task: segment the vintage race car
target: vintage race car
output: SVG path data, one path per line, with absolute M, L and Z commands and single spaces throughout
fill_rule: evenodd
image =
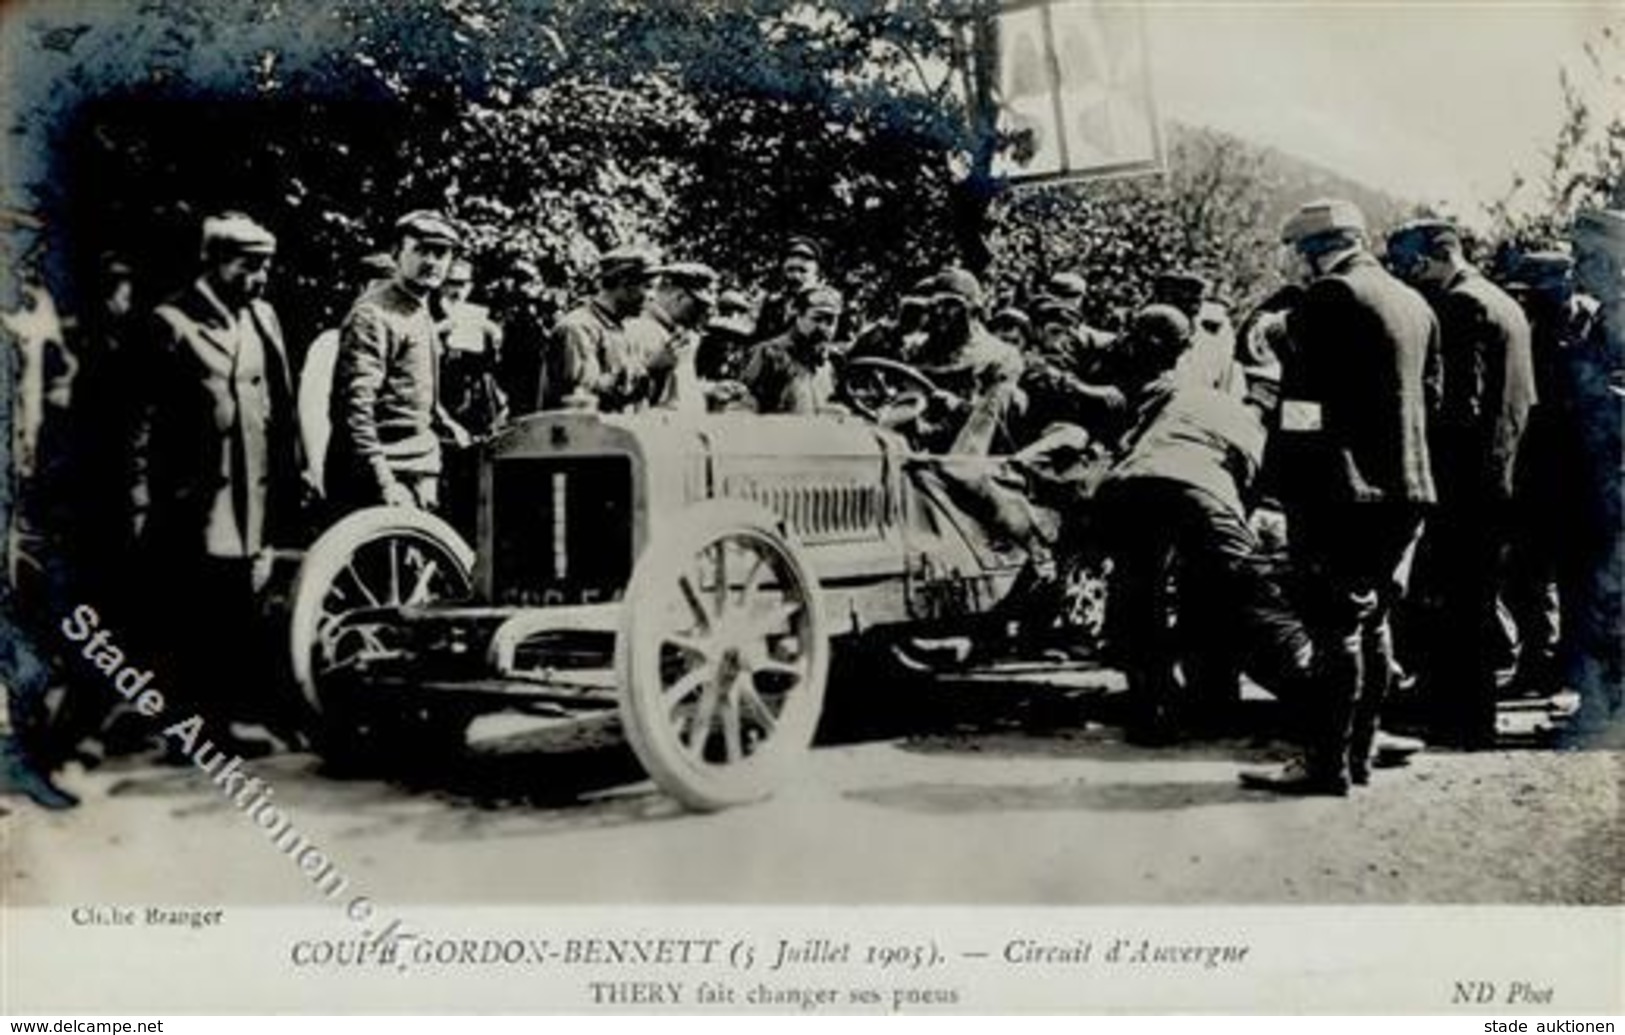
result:
M 372 741 L 407 751 L 438 738 L 457 741 L 474 714 L 511 707 L 568 719 L 618 710 L 629 743 L 656 784 L 688 806 L 707 811 L 772 795 L 811 743 L 823 705 L 832 651 L 889 644 L 910 664 L 931 664 L 916 647 L 928 638 L 1008 625 L 1008 600 L 1034 562 L 1028 544 L 989 526 L 963 488 L 963 468 L 996 470 L 996 458 L 937 458 L 916 453 L 904 437 L 857 416 L 681 415 L 659 411 L 627 415 L 556 411 L 524 418 L 485 445 L 480 469 L 477 550 L 433 514 L 398 507 L 356 511 L 327 530 L 304 556 L 291 596 L 291 660 L 296 683 L 314 715 L 318 749 L 338 755 Z M 1078 635 L 1098 634 L 1098 618 L 1084 614 Z

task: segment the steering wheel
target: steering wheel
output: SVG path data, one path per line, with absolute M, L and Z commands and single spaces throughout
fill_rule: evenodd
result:
M 858 357 L 847 359 L 842 369 L 843 395 L 855 411 L 871 421 L 893 427 L 914 422 L 925 414 L 934 399 L 944 394 L 932 380 L 916 368 L 903 362 L 882 357 Z

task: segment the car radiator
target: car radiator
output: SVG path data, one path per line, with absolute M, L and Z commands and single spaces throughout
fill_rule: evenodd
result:
M 491 551 L 493 603 L 522 606 L 547 606 L 607 602 L 621 598 L 629 579 L 633 558 L 633 487 L 631 458 L 620 455 L 526 457 L 504 458 L 493 465 L 491 496 Z

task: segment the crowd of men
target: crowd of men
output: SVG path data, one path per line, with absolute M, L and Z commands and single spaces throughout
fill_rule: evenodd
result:
M 538 408 L 861 415 L 899 431 L 923 452 L 1012 456 L 1028 472 L 1065 450 L 1102 461 L 1087 500 L 1061 505 L 1060 526 L 1086 521 L 1113 559 L 1109 615 L 1112 656 L 1130 677 L 1135 733 L 1166 740 L 1190 729 L 1192 701 L 1229 700 L 1243 671 L 1286 703 L 1304 750 L 1284 771 L 1244 774 L 1249 785 L 1281 792 L 1340 795 L 1369 779 L 1388 691 L 1397 678 L 1417 678 L 1429 703 L 1427 741 L 1469 749 L 1494 745 L 1498 696 L 1579 689 L 1578 733 L 1598 731 L 1620 715 L 1620 372 L 1625 369 L 1625 211 L 1588 210 L 1575 222 L 1570 248 L 1518 255 L 1498 285 L 1469 262 L 1460 230 L 1444 220 L 1417 220 L 1389 232 L 1380 254 L 1355 206 L 1332 199 L 1303 206 L 1283 227 L 1286 286 L 1236 325 L 1204 276 L 1170 270 L 1118 335 L 1087 324 L 1088 283 L 1059 273 L 1020 299 L 991 300 L 974 274 L 948 265 L 913 285 L 890 314 L 858 326 L 816 240 L 787 240 L 776 289 L 759 302 L 722 287 L 714 269 L 627 246 L 601 256 L 594 292 L 560 317 L 543 341 L 506 340 L 498 319 L 475 303 L 463 227 L 438 211 L 406 213 L 340 326 L 317 339 L 296 370 L 266 291 L 278 241 L 250 217 L 228 212 L 204 221 L 199 277 L 148 314 L 132 313 L 127 266 L 106 264 L 105 310 L 82 319 L 59 380 L 72 381 L 71 420 L 42 424 L 66 470 L 36 509 L 38 528 L 72 538 L 45 546 L 44 613 L 89 598 L 168 676 L 171 693 L 206 717 L 217 747 L 248 758 L 271 748 L 258 727 L 295 740 L 297 721 L 263 675 L 276 672 L 263 613 L 269 547 L 296 547 L 348 510 L 382 504 L 439 510 L 466 527 L 472 512 L 471 444 Z M 119 739 L 95 708 L 20 766 L 42 803 L 70 804 L 43 776 L 86 741 Z M 920 389 L 877 402 L 858 390 L 859 370 L 916 370 Z M 48 676 L 12 659 L 12 702 L 32 697 Z M 1499 670 L 1510 648 L 1518 660 L 1509 691 Z M 1030 534 L 1037 553 L 1066 536 Z M 1169 564 L 1177 564 L 1178 598 L 1169 605 Z M 530 363 L 503 362 L 514 349 L 534 350 Z M 1287 564 L 1272 551 L 1284 524 Z M 157 608 L 143 591 L 164 586 Z

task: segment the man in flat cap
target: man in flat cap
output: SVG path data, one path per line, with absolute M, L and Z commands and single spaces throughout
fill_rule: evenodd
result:
M 831 350 L 843 310 L 843 300 L 835 288 L 816 286 L 804 290 L 795 301 L 792 325 L 781 334 L 755 346 L 741 378 L 755 402 L 757 412 L 767 414 L 813 414 L 827 411 L 831 406 L 836 385 Z
M 778 274 L 778 284 L 763 302 L 759 310 L 756 328 L 757 341 L 765 341 L 783 334 L 794 320 L 797 302 L 805 291 L 825 284 L 823 246 L 810 236 L 794 235 L 786 239 Z
M 1017 306 L 1005 306 L 994 312 L 987 320 L 987 329 L 996 337 L 1027 355 L 1034 351 L 1036 340 L 1036 331 L 1031 318 L 1027 312 Z
M 649 249 L 622 246 L 603 255 L 599 261 L 596 294 L 564 314 L 556 323 L 546 352 L 540 397 L 545 410 L 571 406 L 593 406 L 605 412 L 621 412 L 646 404 L 649 398 L 649 373 L 641 352 L 628 337 L 626 323 L 642 311 L 659 264 L 657 255 Z
M 435 510 L 439 505 L 442 466 L 441 433 L 456 441 L 466 441 L 468 435 L 442 412 L 437 392 L 440 345 L 430 299 L 443 285 L 462 239 L 462 227 L 439 212 L 418 209 L 397 220 L 393 275 L 364 289 L 342 324 L 330 404 L 332 418 L 325 472 L 327 499 L 341 511 L 382 504 Z
M 1444 392 L 1437 423 L 1429 429 L 1439 502 L 1426 546 L 1439 581 L 1441 643 L 1430 654 L 1435 664 L 1427 685 L 1436 714 L 1432 740 L 1466 748 L 1489 747 L 1495 740 L 1497 646 L 1502 638 L 1498 606 L 1512 526 L 1512 504 L 1517 456 L 1536 393 L 1528 323 L 1517 303 L 1466 260 L 1459 230 L 1448 221 L 1425 219 L 1404 224 L 1389 235 L 1386 254 L 1390 268 L 1426 295 L 1439 319 Z
M 268 666 L 256 638 L 256 558 L 266 548 L 296 544 L 301 533 L 303 490 L 294 394 L 280 324 L 271 305 L 263 299 L 276 246 L 274 235 L 243 214 L 226 213 L 203 221 L 201 277 L 155 310 L 136 420 L 133 506 L 142 557 L 153 565 L 152 584 L 166 586 L 167 599 L 180 602 L 183 614 L 165 613 L 153 631 L 160 660 L 175 676 L 176 692 L 204 717 L 209 738 L 223 751 L 252 752 L 229 728 L 232 718 L 269 718 L 270 701 L 227 701 Z
M 1114 438 L 1121 430 L 1116 421 L 1127 413 L 1125 397 L 1120 388 L 1116 336 L 1088 325 L 1082 313 L 1087 290 L 1083 276 L 1065 271 L 1051 276 L 1029 306 L 1035 329 L 1035 347 L 1026 357 L 1021 387 L 1028 399 L 1022 422 L 1027 429 L 1020 437 L 1031 440 L 1057 421 L 1078 425 L 1097 438 Z
M 649 374 L 646 404 L 692 412 L 705 412 L 706 395 L 695 364 L 700 331 L 717 304 L 717 274 L 710 266 L 693 262 L 675 262 L 659 267 L 658 279 L 641 313 L 626 322 L 626 336 Z
M 1625 581 L 1625 517 L 1622 513 L 1622 415 L 1625 411 L 1625 208 L 1581 210 L 1571 231 L 1577 286 L 1600 303 L 1596 318 L 1568 367 L 1569 390 L 1580 432 L 1579 478 L 1583 494 L 1572 531 L 1574 580 L 1579 590 L 1565 616 L 1572 616 L 1570 682 L 1581 695 L 1580 709 L 1567 736 L 1574 746 L 1619 746 L 1625 733 L 1625 696 L 1619 635 L 1625 624 L 1625 606 L 1620 598 Z
M 1351 782 L 1366 782 L 1380 710 L 1391 679 L 1390 609 L 1404 590 L 1408 567 L 1427 510 L 1437 499 L 1427 444 L 1429 410 L 1438 393 L 1438 327 L 1425 299 L 1387 273 L 1367 249 L 1364 215 L 1348 201 L 1326 200 L 1308 203 L 1288 220 L 1281 234 L 1310 284 L 1288 319 L 1288 334 L 1296 346 L 1282 367 L 1282 399 L 1272 460 L 1281 464 L 1279 486 L 1287 518 L 1293 567 L 1314 646 L 1319 706 L 1304 718 L 1304 752 L 1278 773 L 1243 773 L 1246 786 L 1295 794 L 1345 795 Z

